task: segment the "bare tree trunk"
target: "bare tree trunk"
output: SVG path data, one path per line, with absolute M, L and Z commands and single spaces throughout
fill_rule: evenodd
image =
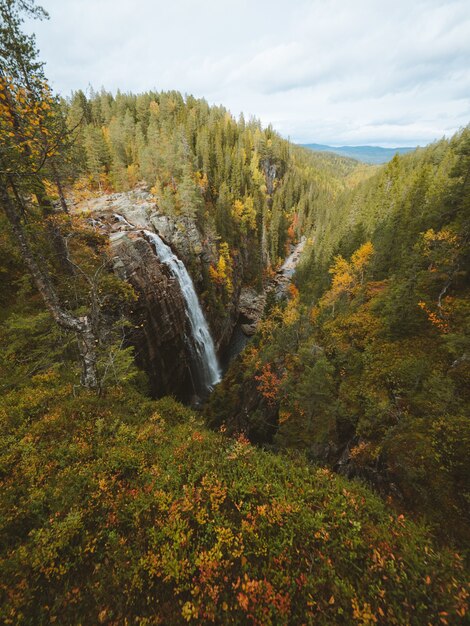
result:
M 82 370 L 81 383 L 84 387 L 96 390 L 99 386 L 96 364 L 97 364 L 97 340 L 88 316 L 84 317 L 78 318 L 82 326 L 80 332 L 77 332 L 78 345 L 82 363 Z
M 52 162 L 51 167 L 59 196 L 60 204 L 63 211 L 68 214 L 69 213 L 68 208 L 60 178 L 59 174 L 58 174 L 56 166 L 54 162 Z
M 66 330 L 76 332 L 82 365 L 82 383 L 84 387 L 96 389 L 99 385 L 96 365 L 97 361 L 97 340 L 91 322 L 90 316 L 76 317 L 61 307 L 56 291 L 48 274 L 39 264 L 31 247 L 17 210 L 13 203 L 6 187 L 1 184 L 0 191 L 0 200 L 19 246 L 23 260 L 28 268 L 39 292 L 57 324 Z

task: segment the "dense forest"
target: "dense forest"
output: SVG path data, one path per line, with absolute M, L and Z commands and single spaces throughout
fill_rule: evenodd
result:
M 237 122 L 224 107 L 211 107 L 203 100 L 183 96 L 176 92 L 113 95 L 104 91 L 87 97 L 80 90 L 68 101 L 62 103 L 68 127 L 76 135 L 71 156 L 71 178 L 77 190 L 127 190 L 144 179 L 150 186 L 160 210 L 167 215 L 194 218 L 203 231 L 213 230 L 231 250 L 231 256 L 241 255 L 247 272 L 245 279 L 257 283 L 266 267 L 277 266 L 286 254 L 288 243 L 311 230 L 317 208 L 326 206 L 341 192 L 369 173 L 355 161 L 332 155 L 325 157 L 302 150 L 284 140 L 270 128 L 263 130 L 258 120 L 245 121 L 242 115 Z
M 270 128 L 178 92 L 72 94 L 70 98 L 57 98 L 49 88 L 33 39 L 22 31 L 23 19 L 46 17 L 31 0 L 0 0 L 0 622 L 7 624 L 358 624 L 464 624 L 468 612 L 470 315 L 470 128 L 378 167 L 292 145 Z M 169 220 L 180 237 L 196 237 L 185 261 L 208 320 L 233 316 L 244 288 L 264 295 L 264 309 L 255 334 L 208 397 L 193 408 L 172 397 L 156 398 L 132 338 L 149 322 L 134 315 L 143 297 L 129 278 L 141 268 L 117 272 L 115 239 L 144 250 L 145 229 L 106 223 L 86 208 L 96 200 L 107 202 L 138 189 L 152 207 L 145 228 L 152 229 L 152 215 Z M 272 283 L 285 257 L 300 240 L 306 242 L 302 260 L 285 295 L 277 293 Z M 164 283 L 173 289 L 176 278 L 163 267 Z M 160 292 L 164 310 L 172 308 L 167 291 Z
M 468 419 L 470 406 L 469 318 L 470 216 L 469 195 L 470 129 L 402 158 L 397 156 L 368 180 L 339 196 L 333 205 L 316 212 L 311 251 L 298 272 L 291 299 L 285 306 L 273 306 L 256 339 L 210 399 L 214 423 L 223 422 L 235 429 L 246 428 L 254 440 L 282 448 L 304 449 L 310 458 L 367 479 L 437 523 L 441 533 L 468 538 L 468 492 L 470 428 Z

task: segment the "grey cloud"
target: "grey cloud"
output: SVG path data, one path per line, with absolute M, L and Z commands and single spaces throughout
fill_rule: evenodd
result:
M 470 5 L 468 0 L 302 0 L 199 0 L 68 0 L 42 0 L 52 19 L 48 22 L 34 26 L 52 85 L 63 94 L 90 84 L 115 90 L 178 89 L 226 106 L 236 114 L 256 115 L 296 141 L 318 141 L 334 143 L 426 142 L 467 124 L 470 81 Z

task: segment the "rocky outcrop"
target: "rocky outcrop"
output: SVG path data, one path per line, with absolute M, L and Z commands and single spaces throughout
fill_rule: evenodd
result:
M 252 287 L 245 287 L 241 289 L 238 305 L 238 309 L 242 323 L 241 326 L 242 331 L 248 336 L 251 336 L 255 334 L 257 326 L 263 315 L 266 302 L 266 290 L 259 294 Z
M 135 288 L 139 298 L 131 321 L 134 327 L 129 339 L 135 348 L 137 363 L 148 373 L 154 395 L 173 394 L 184 400 L 189 400 L 194 392 L 190 365 L 191 355 L 185 339 L 189 330 L 183 297 L 178 284 L 168 267 L 161 263 L 142 232 L 146 230 L 157 233 L 183 262 L 193 281 L 219 356 L 226 365 L 227 355 L 234 356 L 233 345 L 234 331 L 249 336 L 253 335 L 264 313 L 267 291 L 272 290 L 281 298 L 290 281 L 291 267 L 295 267 L 298 249 L 294 250 L 290 265 L 284 266 L 261 294 L 250 288 L 242 288 L 244 261 L 237 255 L 233 258 L 232 277 L 233 291 L 228 302 L 225 298 L 222 306 L 208 277 L 210 265 L 217 265 L 219 239 L 214 232 L 199 232 L 195 220 L 183 215 L 171 216 L 161 214 L 153 196 L 143 185 L 129 192 L 106 194 L 78 202 L 74 206 L 74 212 L 88 212 L 90 224 L 110 237 L 116 271 Z M 243 347 L 244 343 L 238 336 L 237 345 Z
M 83 201 L 76 205 L 75 210 L 82 212 L 87 210 L 90 214 L 90 222 L 96 227 L 111 234 L 115 232 L 127 232 L 133 230 L 153 230 L 165 240 L 185 264 L 196 283 L 202 279 L 202 265 L 215 261 L 214 247 L 216 242 L 209 237 L 203 238 L 196 225 L 194 220 L 183 215 L 176 217 L 161 214 L 153 196 L 142 186 L 131 191 L 103 195 Z
M 134 287 L 139 297 L 131 321 L 134 328 L 128 339 L 135 346 L 137 363 L 148 373 L 154 396 L 172 394 L 185 401 L 190 400 L 197 385 L 191 372 L 191 350 L 184 338 L 190 332 L 183 297 L 177 281 L 166 266 L 161 263 L 142 232 L 146 230 L 157 233 L 183 262 L 190 275 L 200 296 L 200 301 L 220 355 L 229 341 L 238 316 L 237 305 L 241 274 L 235 263 L 234 278 L 235 289 L 232 299 L 222 311 L 206 305 L 209 299 L 205 300 L 209 265 L 217 263 L 217 236 L 200 233 L 193 219 L 183 216 L 174 217 L 160 214 L 153 197 L 143 186 L 128 192 L 103 195 L 82 201 L 74 206 L 74 211 L 90 213 L 88 219 L 93 227 L 109 236 L 116 272 Z

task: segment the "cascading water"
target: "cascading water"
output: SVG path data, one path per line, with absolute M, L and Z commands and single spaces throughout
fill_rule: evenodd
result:
M 113 216 L 117 221 L 122 223 L 128 226 L 133 229 L 136 228 L 131 224 L 130 224 L 128 220 L 121 215 L 116 213 L 114 213 Z
M 178 281 L 186 304 L 186 314 L 189 320 L 192 332 L 191 345 L 197 366 L 194 373 L 203 392 L 210 392 L 221 379 L 221 375 L 213 341 L 210 332 L 195 291 L 193 283 L 183 263 L 162 240 L 157 234 L 149 231 L 143 231 L 153 245 L 159 260 L 167 266 Z

